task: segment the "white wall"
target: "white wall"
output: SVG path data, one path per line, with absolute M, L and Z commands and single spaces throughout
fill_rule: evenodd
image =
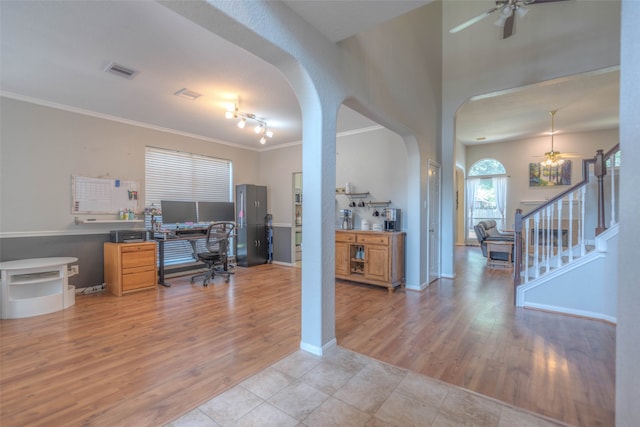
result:
M 618 229 L 613 229 L 599 236 L 598 251 L 587 255 L 583 260 L 579 260 L 570 270 L 560 271 L 558 275 L 551 273 L 548 279 L 532 288 L 523 285 L 522 302 L 524 306 L 604 320 L 615 323 L 617 316 L 617 291 Z
M 346 180 L 351 182 L 355 192 L 369 192 L 370 196 L 364 200 L 392 201 L 390 207 L 401 208 L 406 216 L 407 198 L 406 184 L 407 178 L 407 155 L 405 145 L 399 136 L 383 127 L 345 135 L 338 135 L 336 142 L 336 187 L 344 187 Z M 293 198 L 292 173 L 301 171 L 301 154 L 302 144 L 260 152 L 261 169 L 260 182 L 268 187 L 269 195 L 269 209 L 274 215 L 274 223 L 285 225 L 293 224 L 292 214 L 293 210 L 292 204 Z M 355 208 L 354 209 L 356 220 L 355 226 L 359 228 L 362 217 L 373 221 L 372 211 L 367 208 Z M 342 195 L 336 195 L 335 221 L 337 224 L 339 209 L 348 208 L 348 198 Z
M 638 260 L 638 245 L 640 241 L 640 227 L 638 227 L 638 212 L 640 212 L 640 199 L 637 195 L 640 187 L 640 145 L 638 137 L 640 133 L 640 78 L 640 24 L 640 2 L 633 0 L 625 0 L 623 4 L 622 21 L 620 132 L 620 142 L 623 155 L 620 192 L 624 196 L 620 202 L 620 223 L 618 277 L 618 319 L 616 341 L 616 426 L 621 427 L 640 425 L 640 371 L 637 364 L 640 351 L 640 330 L 638 326 L 640 318 L 640 279 L 640 268 Z
M 456 161 L 455 114 L 459 107 L 471 97 L 545 81 L 559 77 L 607 68 L 620 64 L 620 2 L 616 0 L 565 2 L 532 6 L 526 16 L 527 24 L 517 26 L 517 35 L 505 40 L 499 40 L 497 30 L 489 18 L 457 34 L 449 34 L 447 30 L 473 16 L 474 9 L 479 14 L 486 10 L 482 3 L 468 0 L 443 2 L 443 62 L 442 146 L 443 166 L 452 168 Z M 453 251 L 454 240 L 448 239 L 446 230 L 455 230 L 455 214 L 453 204 L 443 197 L 443 274 L 454 274 Z M 454 194 L 454 171 L 443 170 L 443 194 Z M 478 47 L 491 46 L 491 50 Z M 467 166 L 472 163 L 467 158 Z
M 544 187 L 529 187 L 529 163 L 542 161 L 541 155 L 550 149 L 550 141 L 548 137 L 535 138 L 488 144 L 474 145 L 466 147 L 467 173 L 474 163 L 482 159 L 491 158 L 498 160 L 503 164 L 509 176 L 507 200 L 507 224 L 512 225 L 517 207 L 523 209 L 523 213 L 527 213 L 538 205 L 526 203 L 522 205 L 522 201 L 545 201 L 570 188 L 566 186 Z M 597 149 L 602 149 L 606 152 L 618 142 L 619 136 L 617 129 L 569 134 L 560 134 L 555 137 L 554 143 L 556 150 L 566 153 L 575 153 L 579 158 L 572 158 L 572 186 L 582 179 L 582 159 L 591 158 L 595 155 Z
M 274 225 L 283 226 L 291 226 L 293 223 L 293 173 L 302 171 L 302 144 L 296 144 L 285 148 L 278 148 L 260 152 L 260 172 L 259 181 L 261 185 L 266 185 L 268 190 L 268 210 L 273 216 L 273 221 Z
M 0 231 L 3 237 L 18 235 L 70 234 L 108 231 L 114 225 L 75 225 L 71 211 L 71 174 L 92 177 L 107 177 L 139 181 L 141 204 L 144 209 L 145 145 L 207 155 L 233 161 L 234 183 L 255 183 L 259 178 L 259 157 L 257 152 L 166 132 L 2 97 L 0 101 L 2 110 L 0 187 L 2 199 L 0 206 Z M 104 219 L 114 219 L 116 215 L 105 215 Z
M 401 138 L 384 128 L 376 131 L 340 137 L 337 142 L 336 165 L 336 187 L 345 187 L 347 180 L 351 186 L 351 192 L 370 192 L 364 199 L 354 199 L 354 201 L 391 201 L 389 207 L 402 209 L 401 225 L 404 229 L 407 215 L 407 154 L 405 146 Z M 336 218 L 340 209 L 351 209 L 354 217 L 354 228 L 360 229 L 362 219 L 369 220 L 371 226 L 375 223 L 383 224 L 383 218 L 373 216 L 374 208 L 366 207 L 349 207 L 349 198 L 343 195 L 336 195 Z M 378 206 L 378 211 L 382 211 L 384 207 Z

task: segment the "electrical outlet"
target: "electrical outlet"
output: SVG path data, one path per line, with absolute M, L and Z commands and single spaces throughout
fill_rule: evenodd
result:
M 79 273 L 79 265 L 72 265 L 68 267 L 68 276 L 72 276 L 80 274 Z

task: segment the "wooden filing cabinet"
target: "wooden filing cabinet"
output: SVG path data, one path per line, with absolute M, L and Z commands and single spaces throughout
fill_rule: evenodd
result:
M 157 285 L 157 266 L 156 243 L 152 242 L 130 243 L 114 243 L 106 242 L 104 245 L 104 271 L 106 288 L 111 293 L 118 296 L 131 292 L 149 289 L 154 289 Z
M 385 232 L 357 231 L 336 231 L 335 266 L 335 277 L 337 278 L 386 287 L 390 293 L 398 286 L 404 286 L 404 246 L 405 232 Z

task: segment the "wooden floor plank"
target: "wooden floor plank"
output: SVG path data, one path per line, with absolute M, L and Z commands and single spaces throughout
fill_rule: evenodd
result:
M 174 286 L 117 297 L 104 293 L 78 296 L 75 305 L 64 311 L 31 318 L 0 321 L 0 423 L 3 427 L 67 425 L 107 426 L 120 425 L 163 425 L 298 349 L 300 342 L 300 269 L 275 265 L 239 268 L 229 284 L 218 278 L 208 287 L 190 284 L 189 277 L 170 279 Z M 488 270 L 478 248 L 457 248 L 457 278 L 437 280 L 423 292 L 399 291 L 389 295 L 385 289 L 340 281 L 336 282 L 336 337 L 340 346 L 498 399 L 579 426 L 614 425 L 615 327 L 606 323 L 513 307 L 510 272 Z

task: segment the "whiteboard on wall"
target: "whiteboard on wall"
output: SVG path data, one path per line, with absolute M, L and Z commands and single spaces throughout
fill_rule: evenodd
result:
M 95 214 L 104 213 L 117 213 L 121 210 L 131 210 L 135 212 L 139 212 L 138 206 L 139 196 L 139 185 L 137 181 L 114 179 L 95 178 L 72 175 L 72 213 L 76 214 L 87 213 Z

